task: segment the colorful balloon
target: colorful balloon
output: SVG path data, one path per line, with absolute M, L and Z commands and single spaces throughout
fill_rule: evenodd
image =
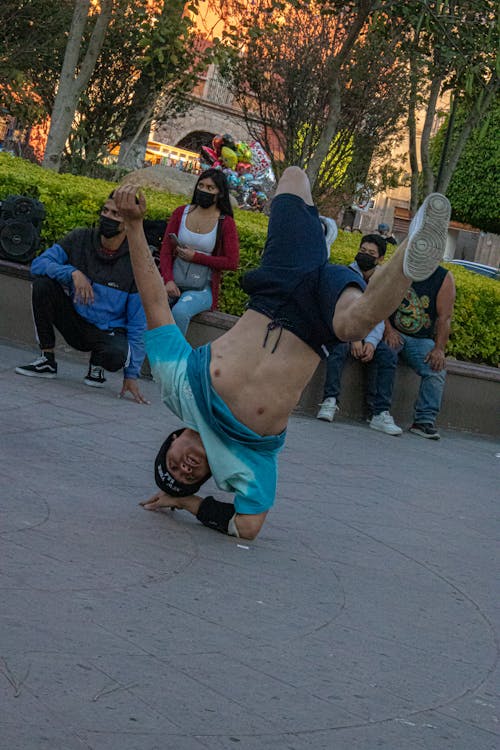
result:
M 212 141 L 212 146 L 215 152 L 220 156 L 222 145 L 223 147 L 223 141 L 224 139 L 222 135 L 215 135 Z
M 210 148 L 206 146 L 202 146 L 201 148 L 202 156 L 203 156 L 209 159 L 210 163 L 212 163 L 212 164 L 219 159 L 219 155 L 213 150 Z
M 224 165 L 225 166 L 233 170 L 234 170 L 238 161 L 237 155 L 234 150 L 224 145 L 221 150 L 221 160 Z
M 250 167 L 250 163 L 240 162 L 238 162 L 236 166 L 236 171 L 240 174 L 242 174 L 248 171 Z
M 239 161 L 250 164 L 252 161 L 252 152 L 250 148 L 247 143 L 243 142 L 239 142 L 236 147 L 236 151 Z
M 233 137 L 229 134 L 224 134 L 222 137 L 222 147 L 226 147 L 231 149 L 231 150 L 235 151 L 236 147 L 236 145 Z

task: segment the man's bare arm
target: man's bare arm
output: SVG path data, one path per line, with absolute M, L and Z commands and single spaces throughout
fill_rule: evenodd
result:
M 445 351 L 449 337 L 456 293 L 454 279 L 450 271 L 445 277 L 436 299 L 436 305 L 437 317 L 435 325 L 435 346 L 428 354 L 425 359 L 430 365 L 433 370 L 438 371 L 442 370 L 445 366 Z
M 186 510 L 195 516 L 205 525 L 210 525 L 214 528 L 213 524 L 207 524 L 205 519 L 200 518 L 199 514 L 201 505 L 205 501 L 200 497 L 196 495 L 184 497 L 173 497 L 158 489 L 148 500 L 142 501 L 140 505 L 147 510 L 153 511 L 157 511 L 162 508 L 179 509 Z M 254 515 L 234 514 L 232 519 L 239 538 L 251 540 L 257 536 L 262 526 L 267 515 L 267 511 Z M 213 498 L 206 498 L 207 501 L 210 500 L 217 505 L 230 507 L 228 503 L 219 503 Z M 235 532 L 230 530 L 225 533 L 235 536 Z
M 175 323 L 168 304 L 168 299 L 164 283 L 157 268 L 143 230 L 143 220 L 146 208 L 145 198 L 142 194 L 138 195 L 136 186 L 124 186 L 117 189 L 114 194 L 114 199 L 118 209 L 125 221 L 127 237 L 134 275 L 145 312 L 149 329 Z

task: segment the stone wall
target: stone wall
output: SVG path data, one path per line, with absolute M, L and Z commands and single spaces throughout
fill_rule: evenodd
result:
M 449 360 L 447 367 L 448 374 L 442 408 L 438 422 L 442 426 L 496 436 L 500 434 L 498 415 L 500 408 L 500 369 L 474 365 Z M 33 347 L 33 353 L 37 352 L 31 309 L 31 289 L 29 267 L 0 260 L 0 337 L 9 341 Z M 342 386 L 340 419 L 361 419 L 363 415 L 363 402 L 365 369 L 356 362 L 349 362 L 344 369 Z M 413 404 L 418 390 L 419 378 L 407 366 L 399 365 L 397 372 L 392 413 L 397 423 L 406 428 L 411 423 Z M 195 317 L 189 327 L 187 338 L 194 347 L 215 339 L 236 322 L 237 317 L 215 312 L 206 312 Z M 298 411 L 314 416 L 321 400 L 325 374 L 325 366 L 322 362 L 304 391 L 297 407 Z M 58 350 L 66 354 L 71 350 L 59 336 L 57 342 Z M 87 355 L 80 355 L 83 360 L 87 361 Z
M 198 131 L 206 131 L 215 134 L 229 133 L 237 140 L 247 141 L 251 139 L 243 120 L 236 110 L 229 110 L 219 105 L 206 102 L 200 102 L 193 107 L 183 116 L 159 125 L 151 135 L 151 139 L 175 146 L 190 133 Z

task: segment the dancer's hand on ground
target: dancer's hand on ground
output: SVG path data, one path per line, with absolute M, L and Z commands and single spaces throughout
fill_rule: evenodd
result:
M 178 509 L 186 510 L 194 515 L 198 513 L 202 498 L 196 495 L 191 495 L 183 497 L 173 497 L 160 490 L 159 490 L 147 500 L 139 502 L 145 510 L 157 511 L 163 508 Z
M 123 385 L 120 393 L 118 398 L 125 398 L 127 393 L 131 394 L 132 398 L 136 403 L 148 405 L 151 403 L 144 398 L 139 389 L 138 383 L 137 379 L 124 378 Z
M 167 281 L 165 286 L 167 294 L 169 297 L 173 297 L 177 298 L 180 297 L 181 293 L 180 289 L 178 287 L 174 281 Z
M 139 503 L 145 510 L 156 511 L 162 508 L 168 508 L 172 509 L 181 508 L 181 499 L 173 497 L 160 490 L 158 490 L 147 500 L 142 501 Z
M 74 297 L 76 302 L 83 304 L 92 304 L 94 301 L 94 294 L 92 286 L 87 277 L 79 270 L 76 270 L 71 273 L 74 287 Z
M 435 347 L 425 356 L 424 361 L 428 363 L 433 371 L 441 371 L 445 366 L 445 355 L 444 350 L 437 347 Z
M 362 358 L 363 350 L 363 341 L 352 341 L 350 344 L 350 348 L 352 356 L 356 359 L 360 359 Z
M 362 354 L 360 358 L 362 362 L 366 363 L 370 362 L 373 358 L 375 350 L 374 344 L 368 342 L 364 342 L 363 347 Z

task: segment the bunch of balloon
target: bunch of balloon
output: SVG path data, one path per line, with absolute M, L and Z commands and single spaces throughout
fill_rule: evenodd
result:
M 269 157 L 258 141 L 252 141 L 250 145 L 242 141 L 237 143 L 230 134 L 215 135 L 210 146 L 202 146 L 201 151 L 201 158 L 204 165 L 221 169 L 226 176 L 230 190 L 236 198 L 239 207 L 249 210 L 260 211 L 264 208 L 269 190 L 274 186 L 275 180 Z

